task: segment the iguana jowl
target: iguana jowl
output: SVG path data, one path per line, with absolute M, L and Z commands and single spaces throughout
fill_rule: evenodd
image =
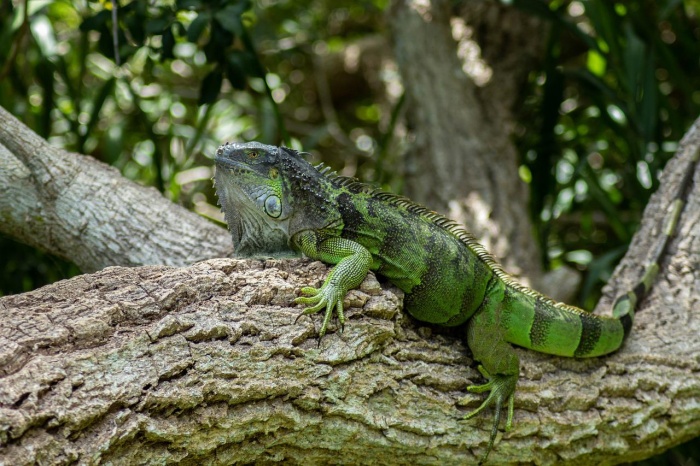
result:
M 615 301 L 612 317 L 598 316 L 553 300 L 514 281 L 473 237 L 456 223 L 402 197 L 377 190 L 351 179 L 328 173 L 328 169 L 312 166 L 294 150 L 252 142 L 243 144 L 226 143 L 217 150 L 216 188 L 237 252 L 243 255 L 289 255 L 300 252 L 308 257 L 335 265 L 320 288 L 304 287 L 295 302 L 308 306 L 301 313 L 310 314 L 326 309 L 319 335 L 324 336 L 334 309 L 342 325 L 344 321 L 343 300 L 347 292 L 360 284 L 370 270 L 385 277 L 405 292 L 404 308 L 417 320 L 448 326 L 466 325 L 467 342 L 487 383 L 467 388 L 472 392 L 488 392 L 485 402 L 464 417 L 470 418 L 488 407 L 494 407 L 494 422 L 483 462 L 493 447 L 503 408 L 507 406 L 506 431 L 512 426 L 514 393 L 519 374 L 519 359 L 511 344 L 550 354 L 573 357 L 600 356 L 617 350 L 631 329 L 635 305 L 648 290 L 658 268 L 656 264 L 666 245 L 665 239 L 650 261 L 640 285 Z M 671 235 L 682 204 L 675 205 L 670 215 L 672 227 L 665 231 L 666 239 Z

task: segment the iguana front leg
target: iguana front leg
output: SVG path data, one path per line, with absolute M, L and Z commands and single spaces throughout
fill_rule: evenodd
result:
M 319 338 L 323 337 L 332 316 L 333 309 L 336 309 L 341 326 L 344 324 L 343 300 L 348 291 L 358 286 L 364 279 L 369 271 L 372 260 L 371 254 L 365 247 L 351 240 L 339 237 L 325 237 L 311 230 L 306 230 L 295 235 L 292 239 L 292 244 L 308 257 L 319 260 L 326 263 L 337 264 L 330 272 L 321 288 L 307 287 L 302 288 L 302 293 L 309 296 L 296 298 L 295 303 L 311 306 L 302 310 L 302 315 L 316 313 L 325 307 L 325 314 L 319 334 Z

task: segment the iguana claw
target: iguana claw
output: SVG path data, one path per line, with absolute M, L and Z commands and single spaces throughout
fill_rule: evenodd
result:
M 508 408 L 505 431 L 509 431 L 512 427 L 514 410 L 514 398 L 515 386 L 517 382 L 517 375 L 497 374 L 491 376 L 481 364 L 478 368 L 479 372 L 488 380 L 487 384 L 470 386 L 466 389 L 473 393 L 482 393 L 487 391 L 490 393 L 480 406 L 463 417 L 463 419 L 470 419 L 487 407 L 494 406 L 494 420 L 488 445 L 486 451 L 478 463 L 480 464 L 484 463 L 492 449 L 498 432 L 498 427 L 500 423 L 503 404 L 507 399 Z
M 311 305 L 302 310 L 297 319 L 303 315 L 308 315 L 316 313 L 325 307 L 325 312 L 319 335 L 319 346 L 321 338 L 325 335 L 333 313 L 333 309 L 336 309 L 340 325 L 341 333 L 344 326 L 345 320 L 343 305 L 343 293 L 339 292 L 336 287 L 329 283 L 325 283 L 321 288 L 305 287 L 301 290 L 302 294 L 309 295 L 296 298 L 294 302 L 298 304 Z

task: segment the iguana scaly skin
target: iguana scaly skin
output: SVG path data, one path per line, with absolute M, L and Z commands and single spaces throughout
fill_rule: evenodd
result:
M 466 325 L 467 342 L 487 383 L 467 388 L 472 392 L 488 392 L 486 400 L 464 418 L 471 418 L 489 406 L 494 408 L 494 420 L 488 446 L 482 457 L 483 462 L 493 447 L 503 408 L 507 407 L 506 431 L 512 426 L 514 393 L 519 374 L 519 360 L 512 344 L 549 354 L 572 357 L 595 357 L 617 350 L 631 329 L 635 305 L 648 290 L 658 268 L 657 264 L 675 225 L 682 203 L 674 203 L 664 240 L 649 262 L 640 285 L 614 302 L 613 317 L 592 315 L 578 308 L 557 302 L 514 281 L 476 240 L 458 224 L 404 198 L 375 189 L 351 179 L 329 173 L 327 168 L 313 167 L 294 150 L 252 142 L 244 144 L 226 143 L 217 150 L 216 189 L 238 253 L 244 255 L 292 255 L 298 251 L 311 258 L 335 265 L 320 288 L 305 287 L 295 302 L 307 306 L 301 314 L 312 314 L 326 309 L 319 336 L 324 336 L 334 309 L 342 326 L 344 320 L 343 299 L 348 291 L 358 286 L 370 270 L 385 277 L 405 292 L 404 308 L 417 320 L 448 326 Z

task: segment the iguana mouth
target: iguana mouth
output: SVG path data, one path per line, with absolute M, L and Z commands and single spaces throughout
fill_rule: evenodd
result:
M 215 161 L 217 167 L 223 168 L 233 172 L 233 173 L 237 175 L 243 173 L 249 173 L 254 171 L 250 167 L 242 163 L 223 157 L 216 156 Z

